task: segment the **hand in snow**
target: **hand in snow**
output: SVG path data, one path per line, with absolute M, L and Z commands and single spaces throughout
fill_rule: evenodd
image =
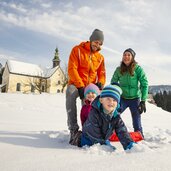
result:
M 130 153 L 143 152 L 145 150 L 143 146 L 134 142 L 131 142 L 128 146 L 125 151 L 126 153 Z
M 105 144 L 114 150 L 116 150 L 116 148 L 111 144 L 109 140 L 107 140 L 106 139 Z

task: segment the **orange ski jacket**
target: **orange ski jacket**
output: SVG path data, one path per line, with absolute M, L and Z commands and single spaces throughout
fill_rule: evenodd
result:
M 104 86 L 106 79 L 105 69 L 104 58 L 99 52 L 91 52 L 90 46 L 90 42 L 83 42 L 76 46 L 72 49 L 69 59 L 68 66 L 68 72 L 69 80 L 68 85 L 73 84 L 78 88 L 87 86 L 90 83 L 95 83 L 99 82 Z

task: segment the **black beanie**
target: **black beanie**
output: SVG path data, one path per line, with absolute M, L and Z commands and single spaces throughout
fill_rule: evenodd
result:
M 102 44 L 104 40 L 104 36 L 102 31 L 98 29 L 95 29 L 92 33 L 92 35 L 90 37 L 90 42 L 98 40 L 102 41 Z
M 133 49 L 129 48 L 125 50 L 123 54 L 126 52 L 130 52 L 133 58 L 135 58 L 136 53 L 135 52 Z

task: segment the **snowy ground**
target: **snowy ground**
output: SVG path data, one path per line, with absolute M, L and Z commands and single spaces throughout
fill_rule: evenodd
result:
M 147 103 L 147 113 L 142 115 L 142 120 L 144 128 L 144 133 L 146 140 L 139 142 L 136 148 L 128 154 L 122 148 L 120 143 L 114 143 L 118 150 L 114 151 L 104 146 L 96 145 L 89 148 L 87 147 L 81 149 L 68 144 L 69 136 L 66 123 L 65 98 L 65 94 L 57 94 L 53 95 L 47 94 L 38 95 L 14 94 L 0 94 L 0 152 L 1 156 L 0 165 L 0 171 L 77 171 L 88 170 L 105 171 L 134 171 L 132 170 L 141 171 L 171 171 L 171 164 L 170 160 L 171 156 L 171 113 L 163 111 L 163 110 L 151 104 Z M 129 130 L 132 131 L 131 118 L 128 109 L 122 116 Z M 79 110 L 80 108 L 80 103 L 78 99 Z

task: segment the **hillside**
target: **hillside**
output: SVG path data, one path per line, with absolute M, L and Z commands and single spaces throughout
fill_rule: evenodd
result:
M 68 144 L 69 137 L 69 133 L 67 129 L 67 123 L 65 107 L 65 94 L 43 94 L 39 95 L 13 94 L 5 94 L 0 93 L 0 119 L 0 149 L 1 153 L 0 168 L 1 171 L 17 171 L 21 170 L 26 171 L 52 171 L 56 170 L 65 171 L 79 171 L 100 170 L 110 171 L 114 170 L 121 171 L 135 170 L 140 171 L 157 171 L 155 170 L 167 171 L 171 170 L 171 165 L 170 161 L 171 155 L 171 114 L 151 104 L 147 103 L 147 113 L 142 114 L 142 121 L 144 129 L 145 141 L 139 142 L 134 150 L 126 153 L 122 148 L 119 142 L 112 144 L 117 148 L 116 152 L 104 146 L 96 145 L 90 147 L 78 148 Z M 130 114 L 127 109 L 122 116 L 129 130 L 132 131 L 132 127 Z

